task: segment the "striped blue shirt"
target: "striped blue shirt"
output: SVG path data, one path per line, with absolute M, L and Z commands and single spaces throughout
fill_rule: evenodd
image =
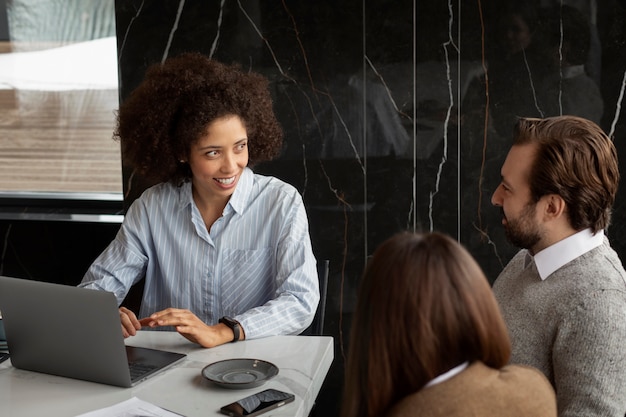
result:
M 231 316 L 240 322 L 248 339 L 280 334 L 298 334 L 311 323 L 319 300 L 319 293 L 316 263 L 311 246 L 307 217 L 301 196 L 294 187 L 275 178 L 258 175 L 246 168 L 221 216 L 208 231 L 193 199 L 190 181 L 180 187 L 164 182 L 148 189 L 130 207 L 116 237 L 90 267 L 79 286 L 113 292 L 121 304 L 132 285 L 145 276 L 146 280 L 139 318 L 170 307 L 188 309 L 209 325 L 216 324 L 222 316 Z

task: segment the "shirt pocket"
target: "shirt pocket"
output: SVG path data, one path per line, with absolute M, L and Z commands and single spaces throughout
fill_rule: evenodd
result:
M 263 248 L 259 249 L 224 249 L 222 258 L 220 286 L 222 307 L 226 315 L 240 314 L 250 309 L 264 304 L 274 297 L 275 289 L 274 266 L 275 262 L 271 248 Z

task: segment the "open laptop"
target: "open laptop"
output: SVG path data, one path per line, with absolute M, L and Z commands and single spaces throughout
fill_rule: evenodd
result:
M 23 279 L 0 276 L 0 310 L 2 314 L 11 362 L 16 368 L 124 387 L 131 387 L 182 360 L 185 354 L 128 346 L 124 344 L 116 298 L 109 292 Z

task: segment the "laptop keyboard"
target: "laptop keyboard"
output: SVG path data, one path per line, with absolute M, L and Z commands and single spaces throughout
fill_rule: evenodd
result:
M 131 381 L 133 381 L 149 373 L 158 368 L 157 366 L 149 365 L 143 363 L 135 362 L 129 362 L 129 366 Z

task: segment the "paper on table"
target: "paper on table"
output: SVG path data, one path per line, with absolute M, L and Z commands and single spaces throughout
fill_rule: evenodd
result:
M 181 415 L 164 409 L 133 396 L 132 398 L 112 406 L 89 412 L 80 415 L 75 417 L 181 417 Z

